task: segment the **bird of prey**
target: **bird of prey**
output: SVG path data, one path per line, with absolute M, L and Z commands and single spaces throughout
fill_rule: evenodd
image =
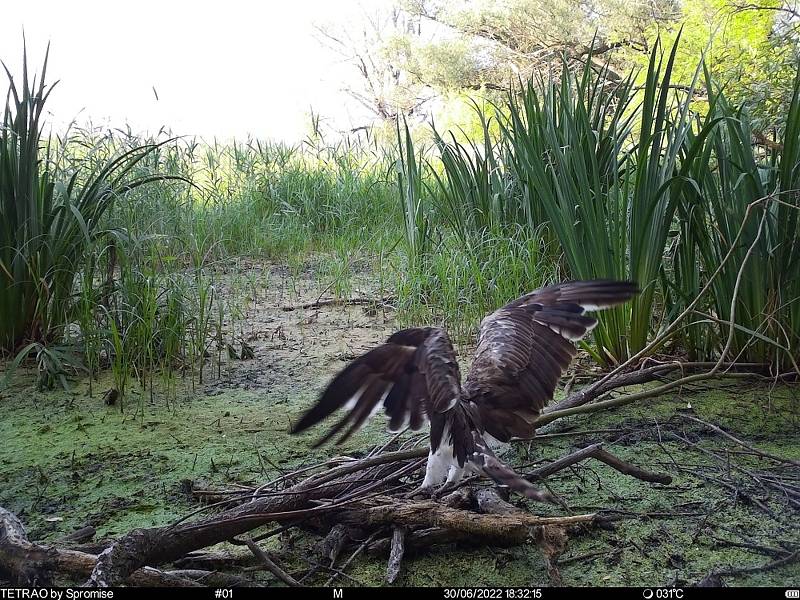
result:
M 357 358 L 333 378 L 314 406 L 291 428 L 294 434 L 313 426 L 343 407 L 346 413 L 315 446 L 319 446 L 344 430 L 336 444 L 344 442 L 383 406 L 391 430 L 398 431 L 407 426 L 418 431 L 426 422 L 430 423 L 430 449 L 422 490 L 430 491 L 442 484 L 442 489 L 451 487 L 467 474 L 480 473 L 529 498 L 542 501 L 554 499 L 547 492 L 541 491 L 497 458 L 490 446 L 496 443 L 534 436 L 537 417 L 553 396 L 558 381 L 577 352 L 574 341 L 579 340 L 598 323 L 584 313 L 617 305 L 631 299 L 638 291 L 635 283 L 605 280 L 567 282 L 538 289 L 515 300 L 482 319 L 474 358 L 463 385 L 453 346 L 445 330 L 436 327 L 410 328 L 393 333 L 385 342 Z

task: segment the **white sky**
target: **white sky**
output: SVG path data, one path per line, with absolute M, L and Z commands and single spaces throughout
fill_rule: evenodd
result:
M 47 42 L 52 44 L 47 79 L 60 81 L 48 101 L 49 119 L 57 128 L 73 119 L 113 126 L 129 123 L 135 131 L 156 131 L 164 125 L 176 134 L 226 137 L 252 135 L 263 138 L 300 140 L 308 130 L 310 106 L 337 129 L 365 124 L 365 112 L 341 90 L 344 81 L 357 77 L 355 69 L 319 43 L 313 34 L 313 25 L 333 22 L 356 27 L 362 13 L 358 0 L 317 0 L 193 2 L 182 0 L 140 0 L 135 2 L 75 0 L 28 0 L 4 4 L 0 29 L 0 58 L 16 76 L 21 68 L 23 27 L 27 41 L 30 69 L 38 72 Z M 365 0 L 364 6 L 374 8 L 378 1 Z M 0 77 L 0 90 L 6 90 L 5 76 Z

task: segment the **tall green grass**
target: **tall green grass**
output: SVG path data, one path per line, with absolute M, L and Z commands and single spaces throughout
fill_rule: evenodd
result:
M 589 64 L 581 74 L 573 74 L 565 65 L 560 78 L 538 86 L 530 83 L 509 100 L 509 121 L 503 132 L 511 147 L 515 172 L 524 183 L 533 214 L 539 207 L 561 246 L 572 277 L 581 279 L 606 278 L 635 280 L 643 290 L 630 305 L 602 312 L 594 335 L 597 351 L 596 358 L 608 364 L 618 363 L 645 347 L 653 326 L 665 247 L 685 185 L 692 185 L 686 174 L 699 155 L 707 130 L 693 134 L 690 107 L 697 77 L 684 92 L 672 89 L 672 72 L 678 40 L 666 55 L 656 42 L 640 91 L 634 88 L 634 72 L 619 83 L 608 78 L 606 71 L 595 75 Z
M 51 162 L 50 147 L 42 141 L 42 111 L 52 88 L 45 83 L 47 56 L 44 62 L 40 79 L 28 80 L 27 56 L 23 56 L 22 87 L 17 86 L 7 69 L 9 88 L 0 138 L 0 350 L 13 351 L 24 345 L 56 341 L 73 318 L 75 305 L 75 278 L 94 242 L 103 234 L 104 216 L 119 197 L 146 184 L 167 179 L 160 175 L 133 175 L 132 171 L 156 148 L 152 145 L 133 148 L 96 165 L 87 172 L 79 169 L 68 175 L 58 171 Z
M 517 179 L 502 166 L 503 156 L 499 142 L 491 131 L 492 118 L 486 115 L 477 103 L 472 103 L 480 120 L 482 139 L 460 142 L 452 131 L 446 140 L 432 125 L 432 131 L 441 168 L 431 167 L 429 171 L 435 183 L 432 192 L 438 205 L 439 216 L 464 245 L 470 244 L 470 237 L 481 236 L 486 232 L 500 232 L 504 227 L 518 223 L 520 215 Z
M 424 270 L 431 251 L 429 192 L 425 179 L 424 151 L 415 151 L 415 144 L 405 119 L 401 131 L 399 119 L 397 125 L 397 151 L 398 157 L 394 165 L 396 184 L 403 216 L 405 249 L 410 272 Z
M 529 235 L 520 228 L 499 233 L 469 234 L 466 244 L 457 236 L 445 236 L 433 246 L 431 254 L 424 265 L 397 275 L 395 287 L 398 293 L 399 317 L 402 324 L 411 326 L 426 323 L 444 325 L 456 343 L 468 346 L 474 343 L 477 326 L 486 314 L 520 295 L 557 278 L 558 264 L 552 261 L 549 250 L 541 238 Z
M 633 101 L 631 78 L 613 86 L 604 76 L 594 77 L 588 67 L 583 73 L 575 75 L 565 65 L 559 80 L 536 83 L 531 81 L 508 100 L 508 120 L 501 126 L 510 159 L 510 167 L 524 189 L 525 211 L 529 225 L 545 225 L 557 241 L 573 278 L 630 278 L 629 215 L 631 210 L 632 182 L 629 175 L 634 160 L 628 147 L 632 122 L 637 113 L 627 114 Z M 601 321 L 594 334 L 598 356 L 604 362 L 614 362 L 627 357 L 631 316 L 627 306 L 603 313 Z
M 170 134 L 143 137 L 126 131 L 104 132 L 89 128 L 72 132 L 63 163 L 75 160 L 75 149 L 90 147 L 94 156 L 105 156 L 144 144 L 162 144 L 138 168 L 143 172 L 163 172 L 189 179 L 194 185 L 159 186 L 131 194 L 110 213 L 109 222 L 140 238 L 151 237 L 155 243 L 168 245 L 176 257 L 185 255 L 186 241 L 203 247 L 203 253 L 216 260 L 239 255 L 277 258 L 309 252 L 327 251 L 345 237 L 357 245 L 359 240 L 374 234 L 376 239 L 401 222 L 401 213 L 393 206 L 394 194 L 387 155 L 373 143 L 357 143 L 345 140 L 332 144 L 317 140 L 293 146 L 250 139 L 223 143 L 216 140 L 207 143 L 193 138 L 163 139 Z
M 443 292 L 445 278 L 435 276 L 442 255 L 471 266 L 469 279 L 452 275 L 447 278 L 464 286 L 485 280 L 487 274 L 516 281 L 505 265 L 482 253 L 486 240 L 514 242 L 503 247 L 517 259 L 532 240 L 538 242 L 537 267 L 528 271 L 528 290 L 550 277 L 631 279 L 638 282 L 643 292 L 627 306 L 601 312 L 590 350 L 600 363 L 615 364 L 644 349 L 652 335 L 670 322 L 711 282 L 711 293 L 700 306 L 705 310 L 681 328 L 673 348 L 699 360 L 717 359 L 727 348 L 729 358 L 796 368 L 800 276 L 797 203 L 800 172 L 800 103 L 796 96 L 788 114 L 786 132 L 768 155 L 753 144 L 747 113 L 730 105 L 711 79 L 704 80 L 707 104 L 697 103 L 702 62 L 690 82 L 673 82 L 673 70 L 679 39 L 669 49 L 654 44 L 648 67 L 641 78 L 633 71 L 620 81 L 588 63 L 581 73 L 565 68 L 547 79 L 528 82 L 509 94 L 505 106 L 491 110 L 499 132 L 490 136 L 489 112 L 476 105 L 483 127 L 483 139 L 460 142 L 433 129 L 436 156 L 408 152 L 413 142 L 406 131 L 402 163 L 416 166 L 414 203 L 405 202 L 406 224 L 420 223 L 419 214 L 426 215 L 425 227 L 411 229 L 418 240 L 424 234 L 434 249 L 423 272 L 409 270 L 408 280 L 428 282 L 416 285 L 419 302 L 444 302 L 451 314 L 459 314 L 474 324 L 475 315 L 495 308 L 498 298 L 471 294 L 472 307 L 461 311 L 450 301 L 422 293 L 436 281 Z M 417 241 L 405 245 L 409 253 L 426 246 Z M 710 279 L 726 256 L 726 268 Z M 460 258 L 451 256 L 457 246 Z
M 472 142 L 460 143 L 454 135 L 447 142 L 433 129 L 433 142 L 439 156 L 429 156 L 414 139 L 408 128 L 398 129 L 397 189 L 404 215 L 403 252 L 396 276 L 401 322 L 408 325 L 431 322 L 445 325 L 457 343 L 471 345 L 478 323 L 487 313 L 553 278 L 558 268 L 543 236 L 535 235 L 513 220 L 519 211 L 513 200 L 513 181 L 500 167 L 495 154 L 499 148 L 490 135 L 489 120 L 484 119 L 482 144 Z
M 702 160 L 692 169 L 691 176 L 696 185 L 688 189 L 681 209 L 680 236 L 674 258 L 675 284 L 669 289 L 678 306 L 687 305 L 726 257 L 730 257 L 712 283 L 710 299 L 696 317 L 699 326 L 687 330 L 686 346 L 695 353 L 717 354 L 727 347 L 730 359 L 768 363 L 780 371 L 797 369 L 797 358 L 800 354 L 800 233 L 797 226 L 800 209 L 800 75 L 798 71 L 783 133 L 770 150 L 754 144 L 748 112 L 730 104 L 722 90 L 708 76 L 709 110 L 704 121 L 716 124 L 708 138 Z

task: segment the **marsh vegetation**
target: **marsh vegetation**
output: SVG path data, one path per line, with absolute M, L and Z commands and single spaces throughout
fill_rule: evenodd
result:
M 188 516 L 204 526 L 252 498 L 263 500 L 345 464 L 395 451 L 412 451 L 425 441 L 410 431 L 391 439 L 376 422 L 335 450 L 311 447 L 314 435 L 288 436 L 291 424 L 334 372 L 399 328 L 410 325 L 444 325 L 466 358 L 481 318 L 524 292 L 563 279 L 622 278 L 638 282 L 643 292 L 630 304 L 604 312 L 534 440 L 515 442 L 505 457 L 525 473 L 596 443 L 650 472 L 669 473 L 670 485 L 636 480 L 600 462 L 580 462 L 546 480 L 569 508 L 513 501 L 513 508 L 556 519 L 569 514 L 595 515 L 578 525 L 558 523 L 557 543 L 542 533 L 549 525 L 535 525 L 531 540 L 466 539 L 455 529 L 425 537 L 436 526 L 404 522 L 407 552 L 397 583 L 408 585 L 677 585 L 708 584 L 779 585 L 796 579 L 800 562 L 798 407 L 800 323 L 800 69 L 782 53 L 764 76 L 776 78 L 775 98 L 755 97 L 747 80 L 731 85 L 723 65 L 680 53 L 699 46 L 694 31 L 649 37 L 646 49 L 620 44 L 639 58 L 613 62 L 603 41 L 592 36 L 583 52 L 558 47 L 549 63 L 470 94 L 462 127 L 415 123 L 403 116 L 405 96 L 374 127 L 335 137 L 314 121 L 308 137 L 294 145 L 251 138 L 224 142 L 78 126 L 52 134 L 43 120 L 51 88 L 45 66 L 10 82 L 0 139 L 0 472 L 0 506 L 24 522 L 29 540 L 82 553 L 75 564 L 35 573 L 13 568 L 0 543 L 0 566 L 8 580 L 69 582 L 87 579 L 98 554 L 136 527 L 156 529 Z M 309 514 L 310 507 L 349 499 L 355 484 L 386 494 L 412 487 L 420 470 L 410 454 L 397 462 L 403 478 L 382 471 L 278 513 L 236 533 L 151 564 L 165 579 L 139 579 L 138 583 L 204 581 L 232 583 L 382 584 L 393 532 L 391 522 L 359 529 L 345 510 Z M 781 29 L 780 52 L 797 52 L 796 39 Z M 261 535 L 268 558 L 244 549 Z M 418 16 L 425 2 L 404 8 Z M 477 510 L 471 496 L 459 510 Z

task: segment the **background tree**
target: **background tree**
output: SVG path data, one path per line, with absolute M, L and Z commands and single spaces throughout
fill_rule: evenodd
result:
M 456 33 L 461 41 L 471 45 L 472 55 L 483 77 L 481 83 L 487 87 L 507 88 L 510 75 L 526 78 L 550 67 L 554 61 L 564 56 L 570 61 L 581 64 L 589 54 L 593 41 L 595 62 L 619 63 L 612 52 L 625 46 L 647 54 L 651 42 L 650 29 L 652 25 L 673 22 L 681 14 L 676 0 L 654 0 L 650 2 L 627 2 L 623 0 L 507 0 L 503 2 L 489 2 L 461 0 L 438 1 L 418 0 L 404 0 L 403 7 L 410 13 L 443 26 Z M 448 59 L 447 53 L 433 53 L 433 58 Z
M 655 0 L 636 2 L 625 0 L 504 0 L 498 3 L 481 0 L 397 0 L 389 9 L 365 11 L 364 25 L 358 34 L 321 27 L 321 36 L 359 71 L 359 84 L 345 90 L 381 120 L 392 120 L 399 112 L 425 120 L 434 113 L 440 123 L 459 111 L 452 100 L 485 95 L 495 99 L 519 79 L 536 78 L 558 67 L 563 56 L 573 70 L 582 68 L 589 56 L 598 68 L 607 68 L 612 79 L 633 66 L 645 67 L 650 50 L 657 36 L 669 47 L 682 27 L 684 32 L 673 80 L 676 86 L 690 82 L 700 59 L 705 55 L 716 79 L 725 87 L 727 97 L 735 103 L 746 103 L 754 113 L 754 124 L 762 131 L 780 127 L 791 96 L 792 71 L 800 58 L 800 13 L 797 0 Z
M 703 55 L 715 80 L 725 91 L 727 97 L 734 105 L 743 105 L 753 115 L 752 123 L 758 133 L 783 128 L 786 111 L 791 99 L 795 69 L 800 59 L 800 14 L 797 1 L 765 0 L 684 0 L 680 20 L 664 24 L 659 28 L 651 26 L 647 35 L 652 38 L 659 33 L 666 44 L 671 44 L 682 27 L 681 43 L 675 69 L 675 82 L 687 82 L 691 80 L 699 60 Z M 627 52 L 627 59 L 644 66 L 647 59 Z
M 393 121 L 399 114 L 414 115 L 434 94 L 432 90 L 403 67 L 404 58 L 400 47 L 395 45 L 396 39 L 413 39 L 419 35 L 419 18 L 397 6 L 387 9 L 378 8 L 370 10 L 364 9 L 359 29 L 354 29 L 323 24 L 316 26 L 319 40 L 354 66 L 358 73 L 355 83 L 344 85 L 343 90 L 380 121 Z

